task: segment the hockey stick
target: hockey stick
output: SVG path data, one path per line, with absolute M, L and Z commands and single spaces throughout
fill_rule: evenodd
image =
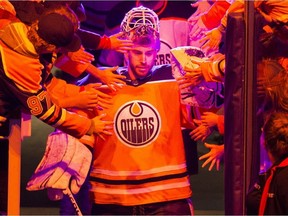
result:
M 63 190 L 63 193 L 69 197 L 72 204 L 73 204 L 73 208 L 74 207 L 76 212 L 78 216 L 83 216 L 83 215 L 73 195 L 70 189 L 69 188 L 68 186 L 67 188 Z

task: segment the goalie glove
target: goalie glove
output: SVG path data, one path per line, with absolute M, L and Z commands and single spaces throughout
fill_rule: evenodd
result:
M 49 134 L 46 149 L 43 157 L 37 168 L 27 184 L 26 189 L 31 191 L 36 190 L 41 190 L 46 188 L 65 189 L 69 186 L 70 180 L 71 180 L 72 193 L 77 193 L 84 181 L 88 173 L 90 166 L 92 158 L 92 153 L 77 139 L 60 131 Z
M 216 80 L 209 77 L 204 73 L 199 70 L 201 64 L 201 69 L 205 68 L 204 69 L 208 71 L 219 65 L 214 65 L 206 62 L 207 58 L 205 58 L 202 50 L 196 47 L 190 46 L 183 46 L 181 47 L 177 47 L 170 50 L 172 55 L 171 62 L 172 70 L 172 74 L 174 78 L 185 77 L 191 78 L 187 80 L 193 81 L 189 87 L 180 89 L 181 99 L 181 103 L 186 105 L 208 109 L 214 107 L 218 108 L 220 105 L 217 104 L 218 95 L 221 99 L 223 97 L 222 92 L 223 87 L 221 83 L 215 82 Z M 197 71 L 197 73 L 194 72 Z

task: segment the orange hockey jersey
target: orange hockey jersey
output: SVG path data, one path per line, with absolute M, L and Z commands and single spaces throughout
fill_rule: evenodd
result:
M 116 204 L 128 206 L 166 201 L 187 198 L 191 196 L 190 184 L 186 169 L 184 146 L 182 139 L 181 126 L 186 125 L 189 119 L 185 108 L 180 103 L 179 91 L 178 85 L 171 75 L 171 67 L 165 66 L 157 67 L 155 66 L 152 74 L 145 79 L 129 83 L 113 96 L 113 104 L 111 108 L 102 110 L 100 113 L 107 113 L 106 120 L 114 120 L 114 131 L 112 136 L 105 136 L 105 141 L 99 138 L 94 147 L 94 160 L 90 177 L 94 202 L 98 204 Z
M 28 30 L 26 25 L 18 21 L 9 23 L 8 21 L 3 29 L 1 29 L 0 38 L 0 54 L 1 58 L 0 65 L 0 90 L 1 94 L 0 101 L 1 106 L 0 115 L 9 117 L 10 111 L 20 106 L 25 111 L 38 118 L 44 122 L 69 134 L 79 138 L 86 134 L 90 129 L 92 124 L 91 120 L 67 111 L 55 104 L 53 102 L 43 87 L 42 72 L 43 66 L 40 61 L 33 44 L 29 41 L 26 35 Z M 68 86 L 61 85 L 56 88 L 62 88 L 63 93 L 80 88 L 70 86 L 68 90 Z M 55 88 L 57 80 L 52 81 L 47 88 Z

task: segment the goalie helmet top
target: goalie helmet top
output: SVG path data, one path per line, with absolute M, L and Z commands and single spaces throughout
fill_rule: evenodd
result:
M 122 32 L 124 32 L 126 36 L 130 38 L 130 39 L 134 36 L 150 35 L 156 37 L 154 38 L 159 38 L 159 19 L 156 13 L 152 10 L 143 6 L 138 6 L 140 7 L 136 7 L 132 8 L 129 12 L 127 12 L 120 26 Z

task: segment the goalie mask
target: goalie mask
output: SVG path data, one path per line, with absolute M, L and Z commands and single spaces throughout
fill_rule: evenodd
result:
M 121 31 L 124 33 L 125 37 L 135 42 L 144 37 L 148 37 L 156 41 L 157 43 L 157 47 L 158 51 L 160 49 L 159 28 L 159 19 L 156 13 L 152 10 L 148 8 L 141 6 L 139 7 L 132 8 L 129 12 L 127 12 L 120 26 Z

